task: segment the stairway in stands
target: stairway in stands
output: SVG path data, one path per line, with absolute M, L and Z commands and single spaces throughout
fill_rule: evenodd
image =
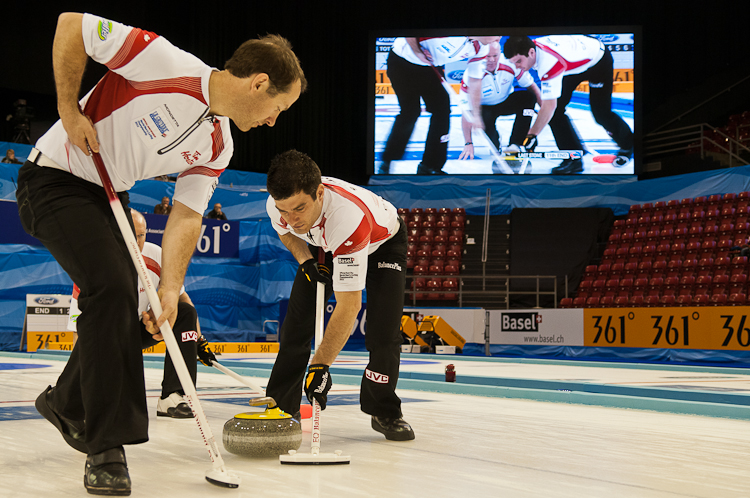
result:
M 463 252 L 461 277 L 482 277 L 484 268 L 484 275 L 496 277 L 510 275 L 510 215 L 494 215 L 489 217 L 488 247 L 486 264 L 481 263 L 484 225 L 485 216 L 481 215 L 468 215 L 466 219 L 464 248 Z M 462 297 L 462 307 L 482 307 L 488 309 L 506 308 L 506 295 L 475 295 L 469 294 Z M 478 278 L 468 278 L 463 280 L 463 291 L 479 291 L 483 290 L 491 292 L 505 291 L 505 281 L 488 279 L 483 282 Z

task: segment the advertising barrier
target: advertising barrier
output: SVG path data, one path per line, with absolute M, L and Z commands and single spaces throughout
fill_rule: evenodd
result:
M 605 347 L 653 348 L 716 350 L 732 350 L 739 351 L 750 350 L 750 306 L 724 307 L 650 308 L 606 308 L 581 310 L 584 316 L 584 340 L 583 345 Z

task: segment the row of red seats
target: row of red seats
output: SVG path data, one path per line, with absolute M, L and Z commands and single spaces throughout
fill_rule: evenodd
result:
M 735 275 L 720 275 L 716 276 L 706 275 L 697 276 L 689 275 L 681 277 L 676 276 L 668 277 L 653 277 L 641 276 L 634 278 L 629 277 L 621 279 L 598 280 L 581 282 L 577 297 L 592 297 L 613 296 L 647 295 L 719 293 L 747 293 L 747 277 L 744 273 Z
M 744 245 L 748 239 L 748 227 L 742 227 L 735 231 L 733 226 L 729 225 L 724 231 L 719 232 L 718 227 L 714 227 L 704 230 L 699 227 L 689 228 L 679 228 L 675 230 L 669 228 L 662 230 L 653 230 L 637 232 L 628 232 L 620 234 L 614 233 L 609 235 L 606 251 L 611 251 L 603 255 L 613 254 L 616 249 L 628 249 L 634 246 L 641 246 L 652 245 L 657 247 L 662 244 L 686 244 L 690 242 L 724 242 L 724 246 L 729 247 L 736 245 Z
M 690 295 L 636 296 L 628 297 L 622 296 L 614 297 L 610 296 L 598 297 L 589 297 L 563 298 L 560 304 L 561 308 L 599 308 L 622 307 L 644 307 L 705 306 L 709 305 L 720 306 L 741 306 L 747 304 L 747 294 L 717 294 L 713 295 L 701 294 L 694 296 Z
M 627 220 L 616 220 L 620 223 L 612 228 L 611 234 L 621 234 L 627 232 L 647 232 L 653 229 L 678 229 L 700 227 L 706 228 L 715 226 L 717 231 L 728 231 L 743 228 L 750 220 L 750 212 L 741 212 L 727 212 L 727 214 L 710 217 L 703 212 L 693 213 L 684 213 L 679 215 L 657 216 L 643 216 L 637 219 Z M 730 227 L 722 230 L 726 224 Z
M 443 228 L 434 229 L 432 228 L 410 228 L 407 230 L 409 243 L 417 243 L 421 242 L 430 243 L 456 243 L 461 244 L 463 239 L 463 227 L 456 227 L 451 229 Z
M 431 207 L 427 208 L 417 208 L 419 207 L 410 209 L 406 208 L 398 208 L 397 212 L 400 215 L 407 215 L 411 216 L 419 214 L 426 214 L 424 215 L 433 214 L 466 214 L 464 208 L 458 207 L 452 209 L 443 207 L 444 208 L 435 208 Z
M 642 274 L 664 274 L 660 276 L 692 275 L 699 276 L 703 275 L 740 274 L 745 274 L 748 263 L 748 258 L 744 256 L 736 256 L 732 259 L 726 258 L 713 259 L 709 257 L 700 259 L 690 259 L 682 260 L 678 258 L 667 260 L 645 260 L 638 262 L 610 264 L 606 261 L 599 265 L 587 265 L 581 282 L 613 278 L 618 278 Z
M 622 235 L 628 232 L 634 235 L 638 232 L 647 232 L 651 230 L 682 229 L 702 228 L 709 232 L 724 232 L 748 229 L 747 225 L 750 220 L 750 213 L 733 213 L 725 217 L 706 217 L 704 212 L 690 214 L 653 217 L 645 216 L 627 225 L 628 220 L 617 220 L 627 222 L 614 227 L 609 235 Z
M 454 301 L 458 299 L 458 290 L 459 280 L 453 276 L 442 278 L 438 277 L 424 278 L 414 278 L 411 287 L 415 292 L 415 300 L 447 300 Z M 407 298 L 411 297 L 409 294 Z
M 646 261 L 669 261 L 675 259 L 730 258 L 739 250 L 735 247 L 741 247 L 745 244 L 736 244 L 742 240 L 735 241 L 729 240 L 718 240 L 709 239 L 702 242 L 678 239 L 672 243 L 664 241 L 658 245 L 646 243 L 623 244 L 605 249 L 601 262 L 610 264 Z
M 731 193 L 727 193 L 722 195 L 717 194 L 706 196 L 700 196 L 693 198 L 684 198 L 680 200 L 659 201 L 654 203 L 650 203 L 636 204 L 629 207 L 629 215 L 633 213 L 647 213 L 666 212 L 672 209 L 682 210 L 687 209 L 691 211 L 696 207 L 700 207 L 704 206 L 708 207 L 713 206 L 731 204 L 737 207 L 750 205 L 750 192 L 745 191 L 737 194 Z

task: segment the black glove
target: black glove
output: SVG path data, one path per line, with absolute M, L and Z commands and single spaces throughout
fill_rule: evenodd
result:
M 316 262 L 314 258 L 310 258 L 301 265 L 301 268 L 308 280 L 315 286 L 317 282 L 321 282 L 326 285 L 331 284 L 331 270 L 325 264 Z
M 208 342 L 202 334 L 197 343 L 197 352 L 198 358 L 200 362 L 207 366 L 212 366 L 213 362 L 217 360 L 216 356 L 211 350 Z
M 325 409 L 327 401 L 327 394 L 332 386 L 332 382 L 328 365 L 322 364 L 316 364 L 309 367 L 305 380 L 305 391 L 308 401 L 312 404 L 313 397 L 319 403 L 321 410 Z
M 533 152 L 535 148 L 538 144 L 537 136 L 532 134 L 527 135 L 522 144 L 522 145 L 526 152 Z

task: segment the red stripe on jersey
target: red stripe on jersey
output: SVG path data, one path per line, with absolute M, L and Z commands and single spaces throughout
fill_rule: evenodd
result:
M 496 71 L 506 71 L 510 73 L 511 75 L 515 75 L 515 70 L 512 68 L 506 65 L 502 64 L 498 64 Z
M 566 71 L 575 69 L 590 62 L 592 59 L 584 59 L 580 61 L 572 62 L 568 61 L 562 56 L 550 48 L 540 43 L 534 41 L 537 47 L 554 56 L 558 62 L 545 74 L 540 77 L 543 82 L 565 73 Z
M 485 59 L 487 57 L 485 56 L 481 56 L 483 57 L 478 57 L 470 58 L 468 62 L 469 63 L 477 62 Z
M 345 243 L 352 242 L 349 246 L 342 245 L 334 251 L 334 255 L 345 254 L 355 252 L 352 248 L 358 246 L 360 251 L 368 242 L 377 242 L 385 239 L 389 236 L 388 229 L 377 224 L 371 212 L 367 206 L 362 200 L 352 193 L 336 185 L 324 184 L 325 187 L 331 190 L 354 203 L 363 213 L 367 228 L 366 233 L 361 232 L 362 224 L 355 231 L 347 240 Z
M 186 77 L 140 82 L 132 82 L 117 74 L 110 71 L 98 82 L 86 104 L 84 112 L 96 123 L 109 116 L 116 110 L 123 107 L 136 98 L 143 95 L 166 93 L 180 93 L 196 99 L 205 105 L 208 105 L 203 96 L 200 77 Z
M 213 162 L 217 159 L 224 149 L 224 141 L 220 122 L 217 118 L 213 120 L 214 129 L 211 135 L 212 141 L 212 156 L 209 162 Z
M 352 235 L 347 239 L 345 243 L 340 246 L 334 251 L 333 256 L 338 256 L 342 254 L 348 254 L 360 251 L 366 247 L 370 242 L 371 228 L 366 216 L 364 217 L 359 225 Z
M 152 271 L 155 274 L 160 278 L 160 266 L 154 259 L 144 256 L 143 257 L 144 261 L 148 270 Z
M 468 93 L 468 87 L 464 81 L 463 78 L 460 84 L 460 92 Z
M 475 52 L 476 53 L 478 54 L 481 48 L 481 43 L 476 40 L 472 40 L 472 42 Z
M 75 284 L 74 284 L 72 296 L 72 298 L 77 299 L 79 299 L 78 298 L 80 294 L 80 288 Z
M 198 166 L 189 169 L 180 174 L 177 178 L 181 178 L 185 176 L 197 174 L 212 177 L 219 177 L 224 170 L 224 169 L 217 170 L 204 166 Z
M 158 38 L 158 35 L 152 32 L 145 31 L 138 28 L 132 28 L 125 41 L 119 50 L 112 59 L 104 64 L 111 70 L 118 69 L 129 63 L 132 59 L 143 51 L 148 45 L 151 42 Z

